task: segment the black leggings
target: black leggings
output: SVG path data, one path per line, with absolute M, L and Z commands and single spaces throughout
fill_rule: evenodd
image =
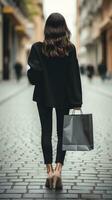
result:
M 42 105 L 37 103 L 41 125 L 41 142 L 43 154 L 44 160 L 44 164 L 51 164 L 53 162 L 52 143 L 52 112 L 53 108 L 51 107 L 46 107 Z M 63 152 L 62 147 L 62 142 L 63 124 L 64 114 L 69 114 L 69 108 L 59 109 L 61 108 L 55 108 L 56 112 L 57 124 L 57 135 L 58 139 L 57 146 L 57 151 L 55 163 L 59 162 L 63 164 L 62 165 L 64 164 L 64 160 L 66 152 L 65 149 Z

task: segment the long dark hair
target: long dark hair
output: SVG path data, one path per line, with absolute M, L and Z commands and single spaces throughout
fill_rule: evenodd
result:
M 49 57 L 62 57 L 69 54 L 69 48 L 71 47 L 72 43 L 71 44 L 70 39 L 71 33 L 67 26 L 65 19 L 62 14 L 55 12 L 57 13 L 54 13 L 50 14 L 46 21 L 44 29 L 44 35 L 45 37 L 43 43 L 42 50 L 43 54 L 44 54 Z

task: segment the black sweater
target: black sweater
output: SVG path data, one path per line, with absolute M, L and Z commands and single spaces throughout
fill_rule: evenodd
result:
M 81 81 L 80 77 L 79 66 L 76 53 L 76 49 L 74 45 L 71 48 L 68 56 L 60 57 L 49 58 L 44 55 L 41 50 L 42 50 L 42 42 L 37 42 L 32 45 L 30 53 L 28 59 L 28 63 L 30 67 L 31 68 L 27 71 L 27 75 L 29 80 L 31 84 L 35 85 L 33 96 L 33 101 L 35 101 L 42 104 L 47 106 L 48 107 L 55 107 L 60 108 L 69 107 L 67 108 L 81 107 L 82 103 L 82 92 Z

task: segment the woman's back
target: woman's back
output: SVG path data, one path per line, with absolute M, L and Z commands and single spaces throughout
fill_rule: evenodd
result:
M 43 72 L 41 72 L 41 76 L 37 82 L 36 86 L 35 87 L 33 98 L 34 101 L 38 101 L 38 102 L 50 107 L 73 107 L 77 102 L 77 105 L 81 104 L 81 98 L 79 103 L 76 95 L 80 96 L 81 95 L 81 87 L 80 82 L 79 67 L 76 55 L 75 46 L 72 44 L 68 54 L 63 57 L 56 56 L 54 57 L 49 57 L 45 56 L 42 52 L 42 48 L 43 42 L 40 42 L 40 41 L 33 44 L 31 50 L 28 60 L 29 65 L 33 67 L 34 67 L 35 64 L 35 68 L 36 70 L 35 60 L 39 60 L 43 69 Z M 80 94 L 76 94 L 76 86 L 78 89 L 78 93 L 80 93 Z M 34 76 L 37 75 L 35 71 Z M 74 77 L 77 76 L 76 78 Z M 78 81 L 77 83 L 75 82 Z
M 67 107 L 72 108 L 70 107 L 80 106 L 82 103 L 82 97 L 81 84 L 79 68 L 78 60 L 77 59 L 75 46 L 71 43 L 70 38 L 71 33 L 67 26 L 66 22 L 64 18 L 61 14 L 57 13 L 52 13 L 47 19 L 45 24 L 44 31 L 44 42 L 37 42 L 33 44 L 28 59 L 28 63 L 31 68 L 28 72 L 28 76 L 31 83 L 35 85 L 33 100 L 50 107 Z
M 61 105 L 64 101 L 65 95 L 65 87 L 67 83 L 67 76 L 68 72 L 67 71 L 69 66 L 68 57 L 68 56 L 61 57 L 57 57 L 49 58 L 45 56 L 44 57 L 42 53 L 42 62 L 44 62 L 44 66 L 46 69 L 46 75 L 48 78 L 49 84 L 49 88 L 51 91 L 53 95 L 52 95 L 54 99 L 53 100 L 54 103 L 52 104 L 56 105 L 56 103 L 61 103 Z

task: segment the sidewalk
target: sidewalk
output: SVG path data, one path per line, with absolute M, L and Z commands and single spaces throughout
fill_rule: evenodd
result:
M 38 200 L 68 200 L 99 200 L 97 199 L 103 200 L 112 199 L 112 122 L 112 111 L 111 107 L 112 103 L 112 99 L 106 95 L 104 95 L 107 90 L 110 95 L 111 91 L 111 84 L 110 82 L 106 85 L 101 84 L 99 79 L 94 79 L 93 82 L 89 83 L 86 77 L 82 77 L 84 93 L 84 110 L 93 113 L 94 119 L 94 150 L 87 152 L 73 152 L 68 151 L 66 155 L 62 173 L 63 187 L 62 191 L 49 190 L 45 188 L 45 181 L 47 176 L 46 172 L 46 168 L 44 165 L 41 143 L 41 129 L 39 116 L 37 112 L 37 108 L 36 104 L 32 102 L 32 97 L 33 87 L 28 85 L 27 79 L 21 80 L 21 83 L 17 83 L 13 80 L 8 82 L 4 82 L 0 84 L 0 89 L 2 92 L 1 99 L 7 101 L 0 106 L 0 199 L 15 200 Z M 56 114 L 54 109 L 53 116 L 53 132 L 52 136 L 53 146 L 53 161 L 55 161 L 57 140 L 56 119 Z M 98 87 L 101 92 L 96 92 Z M 103 96 L 101 90 L 104 91 Z M 10 101 L 6 100 L 10 97 Z
M 8 80 L 4 80 L 0 82 L 0 104 L 1 104 L 8 100 L 19 93 L 20 92 L 28 87 L 29 84 L 26 76 L 24 76 L 19 82 L 15 79 Z
M 29 85 L 29 83 L 26 76 L 25 76 L 18 82 L 17 83 L 16 79 L 14 79 L 6 81 L 1 81 L 0 84 L 0 104 L 2 104 L 3 103 L 17 94 L 28 87 Z M 90 81 L 86 76 L 82 76 L 82 82 L 83 86 L 89 87 L 90 89 L 90 87 L 97 92 L 99 92 L 107 96 L 112 97 L 112 80 L 108 80 L 102 81 L 99 77 L 95 77 Z
M 112 97 L 112 80 L 107 80 L 103 81 L 99 78 L 101 77 L 94 76 L 92 80 L 89 80 L 86 76 L 82 76 L 82 80 L 83 86 L 84 86 L 90 89 L 91 87 L 91 89 L 97 91 L 95 92 L 99 92 L 109 97 Z

